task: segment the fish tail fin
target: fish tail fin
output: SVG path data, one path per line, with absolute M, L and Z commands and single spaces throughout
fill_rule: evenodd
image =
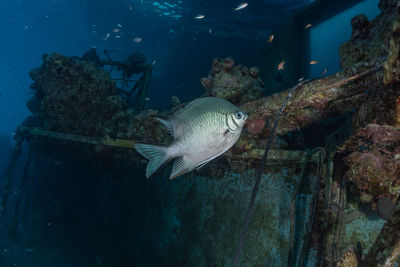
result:
M 156 172 L 161 166 L 167 162 L 170 158 L 168 154 L 168 147 L 159 146 L 146 144 L 135 144 L 134 146 L 137 151 L 138 152 L 144 157 L 149 160 L 149 161 L 146 168 L 146 178 L 148 178 Z

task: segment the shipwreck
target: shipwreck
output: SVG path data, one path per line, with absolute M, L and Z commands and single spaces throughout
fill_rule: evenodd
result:
M 167 181 L 163 172 L 152 181 L 152 193 L 159 195 L 159 200 L 147 203 L 149 209 L 158 210 L 152 216 L 158 220 L 156 230 L 161 235 L 169 237 L 158 246 L 161 262 L 184 262 L 189 266 L 199 262 L 205 265 L 218 266 L 231 262 L 254 182 L 254 177 L 264 153 L 267 140 L 272 135 L 274 139 L 262 178 L 253 216 L 243 249 L 242 261 L 262 266 L 267 262 L 274 262 L 278 266 L 302 266 L 309 261 L 321 266 L 393 266 L 400 258 L 400 5 L 397 1 L 382 0 L 380 4 L 381 14 L 370 22 L 363 14 L 352 19 L 353 32 L 350 40 L 342 44 L 340 51 L 342 71 L 326 77 L 298 82 L 295 75 L 289 77 L 286 84 L 297 87 L 286 106 L 275 133 L 271 129 L 290 88 L 265 97 L 263 89 L 269 81 L 262 81 L 258 67 L 247 67 L 236 63 L 233 58 L 214 59 L 208 76 L 201 79 L 204 95 L 222 97 L 239 106 L 249 114 L 244 132 L 235 146 L 222 156 L 201 169 L 173 182 Z M 30 151 L 21 185 L 26 177 L 33 177 L 37 170 L 30 167 L 42 151 L 65 151 L 78 154 L 104 168 L 120 168 L 120 179 L 130 179 L 133 172 L 144 177 L 134 187 L 147 188 L 143 169 L 145 161 L 133 148 L 135 141 L 165 144 L 170 142 L 169 132 L 151 117 L 155 115 L 168 116 L 185 105 L 176 97 L 171 98 L 171 110 L 161 111 L 145 109 L 152 68 L 140 53 L 135 53 L 124 61 L 116 62 L 106 53 L 107 59 L 101 60 L 95 50 L 91 50 L 82 57 L 67 57 L 57 53 L 43 56 L 43 64 L 30 72 L 34 97 L 26 104 L 32 113 L 16 131 L 14 152 L 0 191 L 0 217 L 12 216 L 14 225 L 13 232 L 17 234 L 21 199 L 17 199 L 14 207 L 9 207 L 8 200 L 15 168 L 24 142 L 28 143 Z M 103 66 L 114 66 L 122 73 L 121 80 L 125 87 L 133 73 L 142 75 L 130 88 L 120 88 Z M 183 247 L 186 253 L 176 253 Z M 177 209 L 180 205 L 188 208 Z

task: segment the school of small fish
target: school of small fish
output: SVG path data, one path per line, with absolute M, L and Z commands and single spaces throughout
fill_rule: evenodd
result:
M 174 138 L 173 142 L 168 146 L 159 146 L 147 144 L 135 144 L 135 149 L 144 157 L 149 160 L 146 169 L 146 177 L 148 178 L 154 174 L 158 169 L 171 160 L 175 159 L 170 177 L 171 180 L 195 169 L 199 169 L 207 163 L 224 153 L 236 143 L 241 134 L 243 127 L 248 115 L 238 107 L 224 99 L 215 97 L 204 97 L 195 100 L 186 105 L 183 109 L 174 114 L 171 118 L 167 119 L 157 117 L 156 119 L 166 126 Z
M 238 11 L 243 9 L 247 7 L 249 3 L 245 2 L 241 2 L 238 6 L 234 8 L 234 11 Z M 284 60 L 278 64 L 277 69 L 280 70 L 284 70 L 285 68 L 285 64 L 286 62 Z M 112 33 L 119 33 L 120 31 L 119 27 L 120 28 L 122 28 L 122 24 L 117 23 L 116 24 L 119 28 L 116 28 L 112 29 Z M 193 17 L 193 18 L 197 20 L 201 20 L 207 17 L 203 14 L 199 14 Z M 275 34 L 270 34 L 268 38 L 267 43 L 271 44 L 275 38 Z M 142 42 L 142 38 L 140 37 L 136 37 L 132 39 L 133 42 L 138 43 Z M 304 30 L 307 30 L 312 27 L 312 24 L 307 24 L 304 26 Z M 311 65 L 318 64 L 319 62 L 315 60 L 312 60 L 308 63 Z M 107 33 L 103 39 L 103 40 L 107 40 L 110 36 L 110 33 Z M 327 73 L 327 69 L 325 68 L 321 74 L 321 76 L 325 75 Z M 156 6 L 160 6 L 159 2 L 154 2 L 153 5 Z M 207 33 L 211 34 L 212 33 L 212 29 L 210 27 Z M 121 38 L 121 35 L 115 35 L 115 38 Z M 128 5 L 129 10 L 133 10 L 132 6 Z M 152 65 L 156 65 L 155 64 L 156 61 L 153 61 Z M 97 25 L 93 24 L 93 28 Z M 300 78 L 299 81 L 303 79 L 305 78 Z M 172 30 L 170 30 L 170 32 L 175 32 Z M 27 26 L 25 26 L 25 29 L 27 29 Z M 97 31 L 93 31 L 94 34 Z M 160 12 L 159 10 L 156 11 Z

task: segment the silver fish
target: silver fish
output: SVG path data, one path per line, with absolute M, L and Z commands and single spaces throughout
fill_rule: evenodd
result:
M 193 18 L 198 19 L 204 19 L 205 17 L 205 15 L 201 14 L 198 15 Z
M 176 113 L 169 119 L 155 118 L 167 127 L 173 136 L 174 140 L 171 145 L 167 147 L 144 144 L 135 144 L 135 149 L 143 156 L 149 160 L 146 170 L 146 177 L 148 178 L 159 169 L 162 165 L 175 158 L 170 179 L 173 179 L 193 170 L 200 168 L 213 159 L 222 154 L 234 145 L 240 136 L 244 124 L 248 115 L 239 108 L 228 101 L 224 99 L 213 97 L 204 97 L 192 101 L 181 110 Z
M 236 11 L 243 9 L 249 5 L 247 4 L 249 3 L 245 2 L 240 4 L 235 8 L 233 9 Z

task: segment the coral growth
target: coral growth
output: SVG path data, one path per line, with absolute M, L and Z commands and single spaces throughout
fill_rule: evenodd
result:
M 352 28 L 352 35 L 350 40 L 342 44 L 339 49 L 339 53 L 341 58 L 341 66 L 344 71 L 357 72 L 365 70 L 378 65 L 382 64 L 388 54 L 388 49 L 392 25 L 392 19 L 395 15 L 395 9 L 387 8 L 387 6 L 392 6 L 395 1 L 391 0 L 381 4 L 380 6 L 382 13 L 370 22 L 365 15 L 359 15 L 353 18 L 351 22 Z
M 31 70 L 30 74 L 34 82 L 30 87 L 35 90 L 35 98 L 28 102 L 28 108 L 34 113 L 38 113 L 43 116 L 42 127 L 46 129 L 67 133 L 74 133 L 94 136 L 115 135 L 128 135 L 125 131 L 128 121 L 128 112 L 125 101 L 117 93 L 115 83 L 106 72 L 98 68 L 92 63 L 83 61 L 79 62 L 67 57 L 56 53 L 43 57 L 42 67 Z
M 342 257 L 336 266 L 339 267 L 357 267 L 359 262 L 356 251 L 352 248 L 351 248 L 345 252 L 342 256 Z
M 224 98 L 238 105 L 263 97 L 263 83 L 259 77 L 259 69 L 251 66 L 250 71 L 246 66 L 236 65 L 232 58 L 226 58 L 222 60 L 220 59 L 214 59 L 209 76 L 201 79 L 201 83 L 205 89 L 207 96 L 214 96 Z
M 250 133 L 254 135 L 257 134 L 261 133 L 265 126 L 265 121 L 261 119 L 256 120 L 250 121 L 247 127 L 247 129 Z
M 400 128 L 386 125 L 369 124 L 358 132 L 345 142 L 344 150 L 351 152 L 345 159 L 345 163 L 349 168 L 344 177 L 353 183 L 364 194 L 363 200 L 373 201 L 382 198 L 388 198 L 395 201 L 400 194 Z M 366 197 L 365 194 L 366 194 L 372 197 Z

